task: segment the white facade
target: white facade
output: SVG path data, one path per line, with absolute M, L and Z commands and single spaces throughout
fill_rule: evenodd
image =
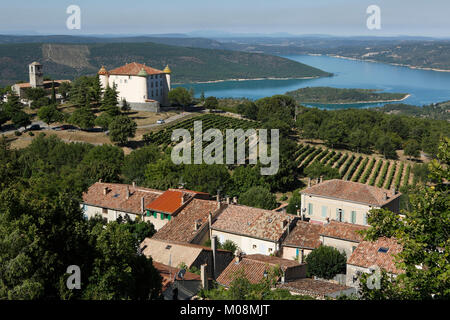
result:
M 362 225 L 367 225 L 367 215 L 368 211 L 374 208 L 380 208 L 378 207 L 372 206 L 365 204 L 342 200 L 302 194 L 301 195 L 302 212 L 304 212 L 305 217 L 317 222 L 326 223 L 328 217 L 329 221 L 334 220 Z
M 112 209 L 93 206 L 92 205 L 82 204 L 81 207 L 85 218 L 89 219 L 95 217 L 93 216 L 99 215 L 104 218 L 106 218 L 108 223 L 109 222 L 116 221 L 119 216 L 122 216 L 124 219 L 127 214 L 133 221 L 136 219 L 137 215 L 135 214 L 121 211 Z
M 241 235 L 232 234 L 227 232 L 219 231 L 212 229 L 212 236 L 216 236 L 222 245 L 225 241 L 230 240 L 234 242 L 244 254 L 259 254 L 268 255 L 273 254 L 279 249 L 279 245 L 277 243 L 270 241 L 258 239 Z
M 162 105 L 169 105 L 168 94 L 171 88 L 171 83 L 170 70 L 167 66 L 164 71 L 158 71 L 158 73 L 149 74 L 145 70 L 146 66 L 134 63 L 133 62 L 134 71 L 124 75 L 122 70 L 116 74 L 113 69 L 110 73 L 103 66 L 99 73 L 100 82 L 103 89 L 104 89 L 108 86 L 112 87 L 116 84 L 118 93 L 118 101 L 125 100 L 133 106 L 133 104 L 143 104 L 155 101 Z M 141 68 L 139 73 L 135 73 L 136 68 Z M 127 66 L 115 69 L 115 70 L 119 70 Z

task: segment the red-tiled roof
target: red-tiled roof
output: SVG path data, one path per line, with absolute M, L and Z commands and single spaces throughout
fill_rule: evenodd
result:
M 297 221 L 296 226 L 291 230 L 289 234 L 283 242 L 283 245 L 297 247 L 301 248 L 314 249 L 319 247 L 321 243 L 320 238 L 320 234 L 322 231 L 323 226 L 320 224 L 315 224 L 303 221 Z
M 362 241 L 354 251 L 347 262 L 348 264 L 366 268 L 369 268 L 373 266 L 377 266 L 385 270 L 390 273 L 398 274 L 403 271 L 396 267 L 393 255 L 399 254 L 402 250 L 402 247 L 395 238 L 380 237 L 377 241 Z M 387 252 L 379 252 L 380 248 L 388 249 Z
M 331 294 L 336 292 L 350 289 L 351 288 L 340 284 L 334 283 L 327 281 L 308 278 L 302 278 L 282 284 L 277 285 L 278 288 L 286 289 L 293 292 L 304 295 L 308 295 L 316 297 L 323 297 L 328 294 Z
M 153 260 L 153 265 L 159 272 L 162 278 L 162 291 L 165 291 L 173 281 L 174 278 L 178 273 L 181 269 L 173 267 L 154 261 Z M 196 280 L 200 281 L 201 280 L 200 275 L 199 275 L 186 271 L 184 275 L 183 280 Z M 176 277 L 177 280 L 182 280 L 178 277 Z
M 50 81 L 52 80 L 47 80 L 42 82 L 45 87 L 51 87 L 48 85 L 51 85 L 53 81 L 56 86 L 57 86 L 61 84 L 62 83 L 66 82 L 70 83 L 72 81 L 68 80 L 56 80 Z M 27 88 L 31 87 L 31 84 L 29 83 L 18 83 L 14 85 L 20 88 Z
M 220 231 L 232 233 L 254 238 L 263 239 L 271 241 L 279 241 L 282 236 L 286 231 L 288 226 L 294 218 L 293 216 L 289 214 L 239 205 L 229 205 L 220 215 L 212 225 L 212 229 Z
M 141 214 L 141 198 L 144 197 L 144 207 L 164 193 L 159 190 L 137 187 L 133 187 L 132 185 L 109 183 L 96 182 L 96 183 L 90 186 L 87 192 L 83 193 L 83 203 L 97 207 L 108 208 L 136 214 Z M 127 188 L 129 189 L 130 195 L 128 199 L 126 199 L 127 192 Z M 105 188 L 107 188 L 107 192 L 105 196 L 104 192 Z
M 356 242 L 362 242 L 363 238 L 357 231 L 365 230 L 369 228 L 368 226 L 358 225 L 344 222 L 340 222 L 333 220 L 329 223 L 324 225 L 322 230 L 321 235 L 334 238 L 351 241 Z
M 136 76 L 143 68 L 149 75 L 158 74 L 163 74 L 164 72 L 160 70 L 139 63 L 133 62 L 123 66 L 113 69 L 108 72 L 111 75 L 132 75 Z
M 279 266 L 282 270 L 286 270 L 287 268 L 299 266 L 300 264 L 293 260 L 284 259 L 272 256 L 268 256 L 257 254 L 253 255 L 247 255 L 241 258 L 241 259 L 238 263 L 234 260 L 230 262 L 230 263 L 220 275 L 217 279 L 217 282 L 225 286 L 229 286 L 235 278 L 237 276 L 242 272 L 251 283 L 259 283 L 264 277 L 264 271 L 268 272 L 271 267 Z
M 209 200 L 193 199 L 190 203 L 185 206 L 174 218 L 157 232 L 152 238 L 153 239 L 167 240 L 172 241 L 191 242 L 204 225 L 208 223 L 208 219 L 209 213 L 214 214 L 218 209 L 218 202 Z M 197 230 L 194 228 L 197 222 Z
M 169 214 L 173 214 L 176 211 L 187 201 L 194 196 L 192 193 L 185 192 L 181 190 L 169 189 L 156 199 L 152 202 L 147 205 L 146 209 Z
M 321 196 L 345 200 L 377 206 L 382 206 L 399 197 L 401 193 L 394 194 L 392 190 L 384 189 L 356 182 L 334 179 L 332 180 L 328 180 L 301 191 L 302 194 Z M 387 194 L 387 199 L 384 199 L 384 194 Z

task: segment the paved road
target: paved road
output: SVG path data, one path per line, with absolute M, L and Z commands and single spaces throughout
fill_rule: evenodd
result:
M 192 113 L 193 112 L 182 112 L 182 113 L 174 115 L 164 120 L 166 124 L 180 119 Z M 50 130 L 58 126 L 49 126 L 45 123 L 42 121 L 33 121 L 31 125 L 26 128 L 28 128 L 32 125 L 39 125 L 42 131 L 43 130 Z M 0 134 L 8 134 L 13 133 L 17 130 L 18 131 L 23 132 L 26 130 L 24 127 L 20 127 L 22 128 L 16 129 L 12 129 L 4 131 L 0 131 Z M 161 124 L 153 123 L 155 124 L 150 124 L 139 126 L 136 127 L 138 128 L 150 128 L 154 127 L 161 126 Z

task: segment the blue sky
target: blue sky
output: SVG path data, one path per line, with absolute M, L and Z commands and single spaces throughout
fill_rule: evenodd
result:
M 450 37 L 450 0 L 276 0 L 112 0 L 32 0 L 22 1 L 0 0 L 0 33 L 45 34 L 141 34 L 164 33 L 185 33 L 200 30 L 205 31 L 209 30 L 238 33 L 272 33 L 285 32 L 295 34 L 369 35 L 410 35 Z M 72 4 L 77 4 L 81 9 L 81 30 L 69 31 L 66 27 L 67 14 L 65 9 Z M 373 3 L 381 8 L 381 30 L 368 30 L 366 26 L 366 8 Z

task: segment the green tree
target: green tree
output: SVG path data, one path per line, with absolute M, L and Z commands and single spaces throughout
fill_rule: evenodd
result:
M 172 160 L 168 157 L 162 159 L 158 159 L 156 162 L 152 162 L 147 165 L 145 172 L 145 186 L 158 189 L 165 190 L 173 187 L 177 187 L 183 174 L 183 165 L 175 165 Z
M 197 191 L 206 192 L 210 194 L 216 194 L 218 189 L 224 190 L 222 191 L 225 192 L 229 191 L 230 175 L 225 165 L 215 164 L 207 165 L 209 164 L 192 164 L 184 166 L 183 174 L 183 178 L 186 184 L 186 188 Z
M 404 153 L 407 157 L 408 155 L 410 160 L 412 158 L 410 157 L 416 158 L 420 156 L 420 145 L 416 140 L 412 139 L 409 139 L 405 144 L 404 149 Z
M 54 81 L 52 81 L 51 96 L 50 103 L 52 104 L 56 104 L 57 100 L 56 99 L 56 93 Z
M 382 135 L 378 140 L 375 145 L 376 149 L 382 154 L 383 154 L 386 159 L 396 159 L 397 157 L 395 146 L 391 139 L 388 135 Z
M 135 136 L 137 125 L 133 120 L 125 116 L 118 116 L 111 121 L 108 128 L 109 130 L 109 136 L 112 142 L 117 143 L 120 145 L 124 145 L 128 140 L 128 138 L 131 138 Z
M 113 117 L 106 112 L 102 112 L 99 116 L 95 118 L 94 124 L 99 127 L 101 127 L 104 131 L 108 130 L 110 124 L 113 120 Z
M 268 189 L 269 187 L 259 172 L 259 169 L 255 166 L 246 166 L 243 165 L 236 167 L 232 174 L 231 179 L 232 180 L 230 194 L 232 196 L 239 196 L 247 191 L 254 186 L 262 186 Z
M 94 127 L 95 123 L 95 116 L 92 111 L 88 107 L 84 106 L 75 110 L 72 114 L 69 119 L 69 123 L 73 124 L 81 128 L 82 129 L 89 129 Z
M 38 117 L 48 125 L 52 123 L 62 121 L 63 119 L 63 114 L 59 111 L 55 105 L 48 105 L 50 106 L 45 106 L 41 107 L 38 111 Z
M 216 97 L 210 96 L 211 97 L 207 97 L 204 103 L 204 107 L 210 110 L 214 110 L 218 108 L 219 104 L 219 102 Z
M 122 104 L 121 111 L 123 112 L 127 112 L 131 110 L 131 106 L 130 105 L 127 101 L 128 100 L 124 99 L 122 100 Z
M 338 274 L 346 272 L 346 261 L 347 261 L 345 253 L 342 253 L 338 250 L 332 247 L 322 245 L 307 255 L 306 260 L 308 267 L 307 271 L 310 276 L 315 276 L 326 279 L 331 279 Z
M 62 82 L 58 88 L 58 93 L 61 94 L 61 95 L 63 99 L 67 99 L 70 91 L 71 91 L 71 86 L 70 82 Z
M 145 184 L 145 173 L 147 165 L 151 163 L 155 163 L 157 160 L 162 159 L 163 156 L 157 146 L 151 144 L 135 150 L 134 150 L 129 154 L 125 157 L 124 163 L 122 169 L 122 173 L 124 177 L 126 183 L 136 182 L 139 186 Z
M 293 191 L 292 196 L 289 200 L 288 205 L 286 208 L 286 212 L 290 214 L 297 214 L 297 211 L 298 209 L 300 214 L 301 206 L 301 200 L 300 189 L 298 189 Z
M 251 188 L 240 196 L 239 203 L 249 206 L 254 207 L 271 210 L 277 208 L 277 203 L 276 198 L 274 194 L 270 193 L 270 191 L 263 187 L 257 186 Z
M 13 123 L 16 128 L 25 127 L 25 128 L 29 125 L 31 124 L 31 116 L 23 111 L 19 110 L 12 115 L 11 119 Z
M 339 170 L 328 165 L 325 165 L 317 161 L 315 161 L 310 165 L 304 169 L 304 173 L 310 178 L 315 179 L 322 177 L 323 177 L 324 180 L 336 179 L 340 179 L 340 175 Z
M 171 104 L 178 105 L 184 107 L 190 104 L 191 104 L 193 98 L 191 94 L 186 88 L 182 87 L 178 87 L 169 91 L 168 95 L 169 101 Z
M 118 147 L 104 144 L 100 146 L 95 147 L 90 150 L 83 159 L 80 164 L 80 170 L 85 173 L 88 178 L 92 183 L 101 179 L 106 182 L 119 182 L 120 178 L 121 168 L 123 164 L 124 158 L 123 150 Z

